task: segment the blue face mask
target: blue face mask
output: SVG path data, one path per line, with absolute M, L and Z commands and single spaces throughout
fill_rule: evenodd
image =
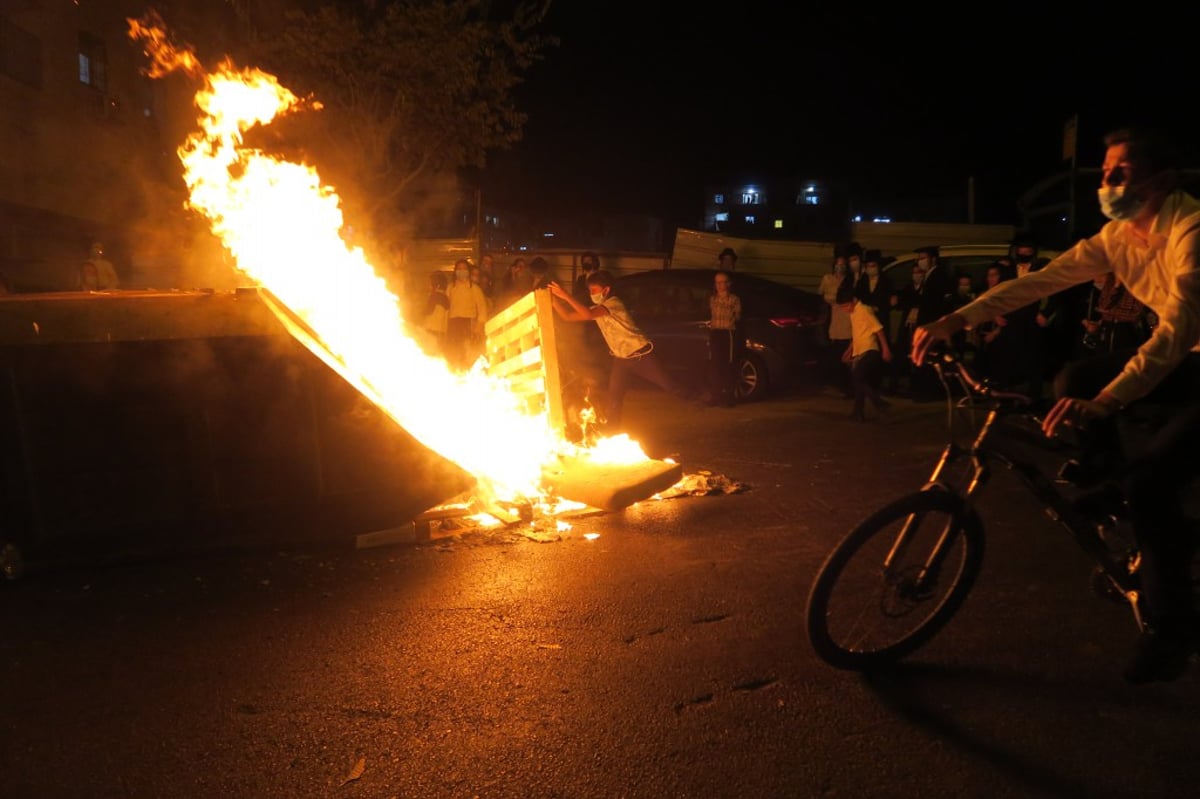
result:
M 603 293 L 590 293 L 589 297 L 593 304 L 598 305 L 603 303 L 604 297 Z
M 1098 197 L 1102 213 L 1108 218 L 1115 221 L 1126 221 L 1134 218 L 1145 208 L 1145 201 L 1129 193 L 1125 185 L 1117 186 L 1101 186 L 1098 190 Z

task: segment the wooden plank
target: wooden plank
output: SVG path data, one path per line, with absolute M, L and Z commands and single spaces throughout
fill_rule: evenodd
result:
M 422 525 L 414 522 L 413 523 L 357 535 L 355 540 L 357 549 L 362 549 L 401 544 L 409 544 L 430 541 L 430 529 L 427 521 Z
M 585 458 L 565 460 L 559 473 L 546 480 L 558 495 L 567 499 L 605 510 L 615 511 L 652 497 L 678 483 L 683 478 L 682 465 L 655 460 L 644 461 L 632 464 L 597 464 Z
M 541 350 L 545 380 L 544 394 L 549 422 L 554 430 L 563 430 L 565 426 L 565 414 L 559 365 L 554 314 L 550 290 L 535 291 L 537 320 L 541 335 Z

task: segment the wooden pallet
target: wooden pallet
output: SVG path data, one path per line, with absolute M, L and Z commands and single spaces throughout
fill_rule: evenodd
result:
M 488 320 L 485 327 L 486 339 L 485 351 L 489 373 L 508 380 L 513 391 L 524 400 L 527 410 L 531 413 L 546 412 L 550 425 L 559 432 L 565 428 L 565 421 L 554 314 L 550 293 L 547 289 L 527 293 Z

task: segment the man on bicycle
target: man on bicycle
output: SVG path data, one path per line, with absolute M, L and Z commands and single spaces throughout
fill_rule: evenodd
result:
M 1104 136 L 1106 150 L 1098 196 L 1102 212 L 1110 219 L 1094 236 L 1082 240 L 1040 270 L 1015 280 L 1002 282 L 971 303 L 915 331 L 911 359 L 920 366 L 933 342 L 949 340 L 955 333 L 1111 271 L 1130 293 L 1156 313 L 1160 322 L 1141 347 L 1106 353 L 1067 365 L 1055 379 L 1056 402 L 1045 418 L 1042 431 L 1051 437 L 1063 427 L 1114 426 L 1107 419 L 1140 399 L 1168 409 L 1168 421 L 1156 431 L 1134 468 L 1124 471 L 1124 489 L 1140 554 L 1141 608 L 1146 625 L 1123 675 L 1131 684 L 1179 678 L 1200 643 L 1200 621 L 1193 603 L 1191 566 L 1196 544 L 1193 529 L 1183 513 L 1182 487 L 1200 471 L 1200 200 L 1179 189 L 1176 164 L 1167 142 L 1151 132 L 1125 128 Z

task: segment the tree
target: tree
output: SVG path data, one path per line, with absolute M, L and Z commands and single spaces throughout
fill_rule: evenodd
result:
M 522 0 L 505 19 L 494 20 L 492 7 L 482 0 L 349 0 L 338 5 L 312 5 L 288 10 L 274 23 L 254 15 L 252 5 L 272 0 L 229 0 L 245 28 L 246 58 L 276 75 L 299 96 L 310 96 L 322 110 L 291 115 L 276 123 L 276 143 L 312 161 L 343 199 L 349 216 L 379 244 L 397 236 L 399 219 L 431 201 L 429 187 L 440 185 L 463 168 L 485 166 L 489 152 L 510 147 L 521 138 L 526 115 L 518 110 L 512 93 L 524 74 L 556 40 L 534 32 L 546 14 L 550 0 Z

